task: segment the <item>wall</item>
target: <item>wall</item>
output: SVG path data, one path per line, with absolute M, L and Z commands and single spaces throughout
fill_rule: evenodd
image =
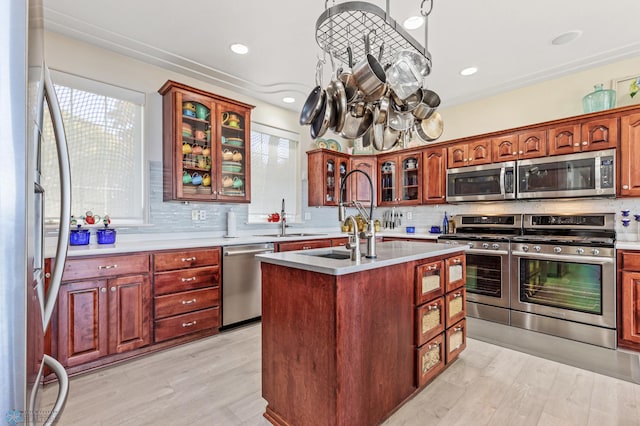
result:
M 148 96 L 145 114 L 145 140 L 147 147 L 150 221 L 154 226 L 129 229 L 128 232 L 166 232 L 167 228 L 179 232 L 204 231 L 226 231 L 226 213 L 232 206 L 237 213 L 240 230 L 263 229 L 277 225 L 246 225 L 247 205 L 232 205 L 205 203 L 188 204 L 162 201 L 162 167 L 161 98 L 157 91 L 168 78 L 257 106 L 251 116 L 254 121 L 295 132 L 300 134 L 300 158 L 302 182 L 302 212 L 310 215 L 311 219 L 293 226 L 338 229 L 336 208 L 311 208 L 307 206 L 307 194 L 306 151 L 312 147 L 308 126 L 301 127 L 298 122 L 298 113 L 263 103 L 255 99 L 164 69 L 55 34 L 47 33 L 47 61 L 52 68 L 143 92 Z M 439 110 L 445 122 L 445 131 L 439 141 L 443 141 L 581 114 L 581 98 L 592 90 L 594 84 L 603 83 L 607 88 L 611 79 L 636 74 L 640 68 L 640 57 L 638 57 L 500 94 L 481 100 L 454 106 L 445 106 Z M 423 206 L 401 209 L 413 217 L 410 221 L 404 214 L 403 225 L 415 225 L 420 233 L 432 225 L 440 225 L 445 209 L 448 213 L 537 212 L 614 212 L 625 208 L 640 214 L 640 201 L 632 200 L 540 201 L 493 203 L 476 203 L 436 206 Z M 627 229 L 618 224 L 618 231 L 623 239 L 635 238 L 637 227 L 635 223 Z M 191 222 L 191 209 L 206 210 L 208 219 L 201 222 Z M 377 208 L 373 216 L 380 218 L 386 209 Z M 341 140 L 337 135 L 329 134 L 325 137 Z M 340 140 L 343 147 L 349 146 L 350 141 Z

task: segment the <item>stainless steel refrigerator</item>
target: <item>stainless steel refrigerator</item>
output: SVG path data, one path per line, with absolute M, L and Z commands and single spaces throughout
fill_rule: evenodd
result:
M 68 154 L 60 110 L 44 59 L 43 0 L 1 0 L 0 5 L 0 346 L 0 415 L 6 424 L 52 424 L 64 406 L 68 389 L 66 370 L 53 358 L 43 353 L 45 333 L 54 310 L 67 252 L 70 211 L 70 178 Z M 47 192 L 40 186 L 40 149 L 43 115 L 51 114 L 58 151 L 62 201 L 60 215 L 59 239 L 47 289 L 45 289 L 44 262 L 44 231 L 43 218 Z M 43 410 L 39 405 L 39 397 L 45 366 L 58 376 L 59 395 L 52 410 Z

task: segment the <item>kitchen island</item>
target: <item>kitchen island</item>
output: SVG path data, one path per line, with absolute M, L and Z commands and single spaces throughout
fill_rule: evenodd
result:
M 361 258 L 360 262 L 334 258 L 349 251 L 344 249 L 322 249 L 259 255 L 262 265 L 262 395 L 268 403 L 264 416 L 275 425 L 372 425 L 379 424 L 454 360 L 465 347 L 464 298 L 465 263 L 464 248 L 439 244 L 394 241 L 378 244 L 376 259 Z

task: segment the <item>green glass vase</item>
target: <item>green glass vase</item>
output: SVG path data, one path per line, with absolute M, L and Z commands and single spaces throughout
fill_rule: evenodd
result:
M 594 86 L 594 91 L 584 96 L 582 101 L 584 112 L 589 113 L 610 109 L 615 107 L 616 98 L 616 94 L 615 90 L 609 89 L 603 89 L 603 84 L 598 84 Z

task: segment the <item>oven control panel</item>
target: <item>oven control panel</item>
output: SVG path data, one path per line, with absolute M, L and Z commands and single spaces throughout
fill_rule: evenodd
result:
M 589 246 L 567 245 L 540 244 L 532 243 L 512 243 L 512 253 L 524 255 L 534 255 L 536 254 L 566 257 L 572 256 L 579 257 L 615 258 L 614 247 L 595 247 Z

